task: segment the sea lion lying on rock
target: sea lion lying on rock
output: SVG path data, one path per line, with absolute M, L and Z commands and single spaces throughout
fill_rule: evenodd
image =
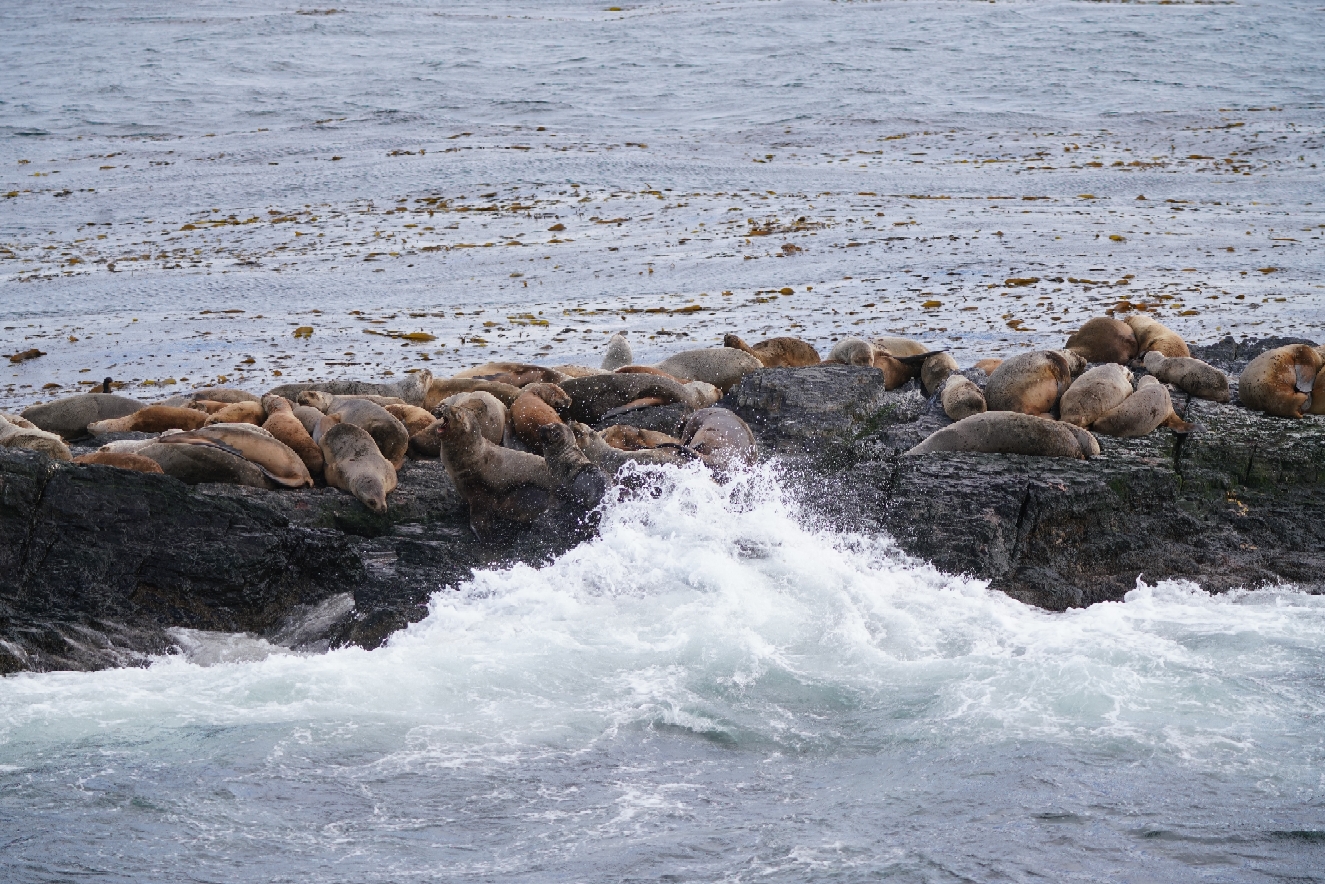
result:
M 566 375 L 546 367 L 529 364 L 509 362 L 491 362 L 456 373 L 454 379 L 484 379 L 508 384 L 521 388 L 532 383 L 548 383 L 557 384 L 568 379 Z
M 520 388 L 509 384 L 493 381 L 468 378 L 451 378 L 449 379 L 433 379 L 429 385 L 424 408 L 431 411 L 454 395 L 470 392 L 484 392 L 492 395 L 508 408 L 520 394 Z
M 627 374 L 612 373 L 585 378 L 571 379 L 559 385 L 573 400 L 566 413 L 568 418 L 592 424 L 601 420 L 608 412 L 641 400 L 655 400 L 660 403 L 682 402 L 693 408 L 695 393 L 672 380 L 649 374 Z
M 435 416 L 429 411 L 422 408 L 405 404 L 389 404 L 384 406 L 385 410 L 402 423 L 410 437 L 425 429 L 434 422 Z
M 976 452 L 1059 457 L 1082 459 L 1099 453 L 1098 444 L 1088 432 L 1066 423 L 1011 411 L 992 411 L 965 418 L 933 433 L 918 445 L 907 451 L 906 456 L 943 452 Z
M 1081 427 L 1088 427 L 1101 417 L 1119 406 L 1133 394 L 1132 375 L 1124 366 L 1114 363 L 1105 363 L 1089 369 L 1074 381 L 1061 398 L 1060 411 L 1062 421 Z
M 974 363 L 973 368 L 980 370 L 987 376 L 991 374 L 1004 360 L 997 358 L 983 358 Z
M 79 464 L 100 465 L 146 473 L 163 474 L 163 470 L 160 464 L 149 458 L 125 451 L 96 451 L 73 458 L 73 463 Z
M 982 392 L 974 382 L 961 375 L 950 375 L 944 383 L 941 391 L 940 402 L 944 412 L 952 420 L 959 421 L 974 414 L 984 413 L 988 408 Z
M 1275 416 L 1299 418 L 1308 413 L 1325 413 L 1325 390 L 1317 390 L 1317 382 L 1324 360 L 1316 350 L 1305 344 L 1292 344 L 1263 352 L 1249 363 L 1240 375 L 1238 390 L 1239 398 L 1244 406 Z
M 740 337 L 734 334 L 726 334 L 723 341 L 724 347 L 736 349 L 755 357 L 764 368 L 791 367 L 803 367 L 817 365 L 821 360 L 815 348 L 806 342 L 794 337 L 776 337 L 762 341 L 752 346 L 747 345 Z
M 40 429 L 33 423 L 22 417 L 0 413 L 0 447 L 38 451 L 58 461 L 70 461 L 71 454 L 62 437 L 58 434 Z
M 88 435 L 88 426 L 98 422 L 126 417 L 146 407 L 144 403 L 130 398 L 108 393 L 87 393 L 29 407 L 22 412 L 22 416 L 40 429 L 57 434 L 67 440 L 77 439 Z
M 206 423 L 208 416 L 205 412 L 188 408 L 153 405 L 133 412 L 124 417 L 99 421 L 88 425 L 87 430 L 93 435 L 103 435 L 111 433 L 134 432 L 159 433 L 169 429 L 185 430 L 185 431 L 198 429 Z
M 204 426 L 223 423 L 244 423 L 259 426 L 266 420 L 266 413 L 260 402 L 244 400 L 226 405 L 217 411 L 209 415 Z
M 1167 357 L 1191 357 L 1188 345 L 1182 337 L 1150 316 L 1143 313 L 1128 316 L 1123 321 L 1133 330 L 1137 343 L 1137 355 L 1142 358 L 1149 352 L 1158 352 Z
M 928 396 L 932 396 L 942 388 L 946 380 L 953 374 L 958 372 L 959 368 L 955 359 L 945 351 L 936 353 L 926 358 L 922 364 L 919 374 L 923 391 Z
M 479 539 L 489 538 L 502 522 L 529 523 L 547 508 L 557 484 L 544 457 L 497 446 L 483 437 L 474 414 L 466 409 L 442 405 L 433 431 L 439 435 L 441 457 L 446 469 L 457 489 L 469 505 L 471 525 Z
M 314 483 L 309 471 L 302 458 L 292 449 L 263 428 L 246 423 L 210 425 L 197 430 L 161 436 L 157 444 L 174 445 L 210 446 L 239 456 L 257 466 L 276 485 L 287 488 L 299 488 L 312 487 Z
M 1079 354 L 1089 363 L 1108 363 L 1127 364 L 1138 355 L 1138 341 L 1132 328 L 1124 322 L 1108 317 L 1096 317 L 1089 320 L 1068 338 L 1064 348 Z
M 357 426 L 369 433 L 376 443 L 382 455 L 397 469 L 403 464 L 409 445 L 409 434 L 403 424 L 381 406 L 363 399 L 337 397 L 322 419 L 334 417 L 341 423 Z
M 836 343 L 827 358 L 824 362 L 847 365 L 864 366 L 873 366 L 875 353 L 873 345 L 869 342 L 859 337 L 848 337 Z
M 159 440 L 151 442 L 137 449 L 136 454 L 156 462 L 164 473 L 188 484 L 202 484 L 209 483 L 239 485 L 263 489 L 273 489 L 278 486 L 260 467 L 239 455 L 219 446 L 194 444 L 174 445 L 167 441 L 171 436 L 162 436 Z
M 268 393 L 281 396 L 292 401 L 298 401 L 298 394 L 309 390 L 325 392 L 340 396 L 374 395 L 399 399 L 408 404 L 423 406 L 433 377 L 427 369 L 411 373 L 399 381 L 388 383 L 381 383 L 346 380 L 337 380 L 313 383 L 284 384 L 273 389 Z
M 536 452 L 541 450 L 539 428 L 549 424 L 563 423 L 559 413 L 571 406 L 571 399 L 563 389 L 555 384 L 537 383 L 525 386 L 520 396 L 510 408 L 509 418 L 513 432 L 531 449 Z
M 720 469 L 751 463 L 757 454 L 757 448 L 754 436 L 748 425 L 733 412 L 725 408 L 709 407 L 695 412 L 688 420 L 682 431 L 681 443 L 700 455 L 706 465 Z
M 263 399 L 262 404 L 268 415 L 262 426 L 263 429 L 294 451 L 304 464 L 311 475 L 315 476 L 323 473 L 324 461 L 320 448 L 313 440 L 311 434 L 305 425 L 296 415 L 292 404 L 283 397 L 268 396 Z
M 698 455 L 688 448 L 667 446 L 631 451 L 622 451 L 608 445 L 601 434 L 579 421 L 571 421 L 568 425 L 572 431 L 577 445 L 590 461 L 610 476 L 614 476 L 628 463 L 647 465 L 677 465 L 695 460 Z
M 1002 362 L 990 375 L 983 395 L 990 412 L 1015 412 L 1030 415 L 1048 414 L 1072 382 L 1072 364 L 1061 351 L 1037 351 L 1018 355 Z
M 321 449 L 325 463 L 324 474 L 327 484 L 351 494 L 373 513 L 382 514 L 387 510 L 387 497 L 397 486 L 396 468 L 383 455 L 373 437 L 365 429 L 350 423 L 343 423 L 340 414 L 327 414 L 319 423 L 315 438 Z
M 763 367 L 759 360 L 750 354 L 727 347 L 719 347 L 683 351 L 657 363 L 656 367 L 682 381 L 700 381 L 711 384 L 725 392 L 738 383 L 745 374 Z
M 261 401 L 260 397 L 246 391 L 232 388 L 202 388 L 189 393 L 187 398 L 194 401 L 200 401 L 204 400 L 229 404 L 244 402 L 252 402 L 257 403 Z
M 681 445 L 680 439 L 661 432 L 637 428 L 623 423 L 606 428 L 601 433 L 603 440 L 612 447 L 622 451 L 631 451 L 652 449 L 670 445 L 675 446 Z
M 1120 404 L 1098 418 L 1090 425 L 1094 431 L 1108 435 L 1125 438 L 1133 438 L 1147 435 L 1163 423 L 1178 432 L 1187 432 L 1193 427 L 1179 419 L 1173 409 L 1170 395 L 1166 386 L 1152 376 L 1147 375 L 1141 378 L 1135 391 Z
M 1143 361 L 1145 369 L 1164 383 L 1171 384 L 1194 397 L 1224 403 L 1230 400 L 1229 380 L 1224 372 L 1200 360 L 1189 357 L 1167 357 L 1157 350 L 1151 350 L 1145 354 Z

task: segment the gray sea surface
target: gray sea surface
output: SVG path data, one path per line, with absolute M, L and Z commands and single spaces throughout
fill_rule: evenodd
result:
M 626 329 L 641 362 L 740 335 L 798 334 L 824 351 L 843 336 L 903 333 L 952 350 L 960 362 L 1057 345 L 1087 316 L 1146 308 L 1194 342 L 1278 333 L 1324 340 L 1325 3 L 1130 3 L 956 0 L 468 3 L 75 2 L 2 3 L 0 21 L 0 354 L 38 348 L 47 355 L 0 368 L 0 408 L 17 408 L 112 377 L 144 399 L 220 381 L 258 391 L 284 380 L 448 372 L 492 358 L 597 364 L 607 335 Z M 807 523 L 767 470 L 718 486 L 694 471 L 660 471 L 655 496 L 611 505 L 600 537 L 543 567 L 485 571 L 435 594 L 429 616 L 378 650 L 296 656 L 252 637 L 181 633 L 180 652 L 142 669 L 0 678 L 0 881 L 1062 881 L 1325 881 L 1325 603 L 1289 587 L 1211 597 L 1190 584 L 1139 585 L 1126 601 L 1050 615 L 901 555 L 890 543 Z

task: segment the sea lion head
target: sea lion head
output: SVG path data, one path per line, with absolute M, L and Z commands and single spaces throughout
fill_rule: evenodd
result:
M 539 382 L 523 386 L 523 391 L 534 394 L 555 410 L 559 412 L 572 405 L 572 398 L 557 384 Z

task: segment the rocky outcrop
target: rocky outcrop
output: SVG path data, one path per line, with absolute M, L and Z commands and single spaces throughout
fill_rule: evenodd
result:
M 759 369 L 746 376 L 722 401 L 749 422 L 766 454 L 777 457 L 808 518 L 834 528 L 892 535 L 903 550 L 950 572 L 979 576 L 1015 598 L 1054 610 L 1122 597 L 1139 579 L 1190 578 L 1211 591 L 1289 582 L 1314 591 L 1325 589 L 1320 552 L 1325 542 L 1325 418 L 1281 419 L 1174 394 L 1175 408 L 1197 428 L 1185 436 L 1162 429 L 1138 440 L 1101 438 L 1102 456 L 1085 461 L 988 454 L 902 455 L 948 419 L 916 389 L 885 391 L 879 371 L 823 364 L 803 369 Z M 173 648 L 172 627 L 254 633 L 284 646 L 313 650 L 351 643 L 370 648 L 425 613 L 430 594 L 461 582 L 478 567 L 547 560 L 591 535 L 594 527 L 573 512 L 552 510 L 519 536 L 480 544 L 470 530 L 466 510 L 439 461 L 408 461 L 386 515 L 374 515 L 353 498 L 328 487 L 284 492 L 215 485 L 188 486 L 168 476 L 52 461 L 36 452 L 0 451 L 0 672 L 133 665 Z M 1227 341 L 1196 353 L 1228 371 L 1256 356 L 1258 343 Z M 635 413 L 634 420 L 672 429 L 683 415 L 672 406 Z

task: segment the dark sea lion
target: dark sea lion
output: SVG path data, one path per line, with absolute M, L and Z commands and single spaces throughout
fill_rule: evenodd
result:
M 683 351 L 657 363 L 656 367 L 681 381 L 701 381 L 714 385 L 725 392 L 735 385 L 745 374 L 763 367 L 757 358 L 739 350 L 723 347 Z
M 1005 361 L 991 373 L 983 395 L 990 412 L 1015 412 L 1030 415 L 1048 414 L 1072 381 L 1071 365 L 1066 357 L 1058 351 L 1036 351 L 1018 355 Z
M 1263 352 L 1251 361 L 1241 373 L 1238 387 L 1239 399 L 1246 407 L 1272 415 L 1293 418 L 1302 417 L 1312 405 L 1316 378 L 1322 367 L 1322 356 L 1306 344 L 1292 344 Z
M 509 415 L 513 431 L 529 448 L 536 452 L 541 451 L 538 431 L 541 426 L 563 422 L 559 413 L 571 406 L 571 399 L 562 388 L 554 384 L 537 383 L 527 385 L 511 407 Z
M 342 423 L 340 414 L 328 414 L 320 421 L 316 440 L 321 448 L 325 462 L 324 475 L 328 485 L 349 493 L 371 511 L 380 515 L 387 511 L 387 496 L 397 487 L 397 474 L 395 468 L 382 454 L 375 439 L 364 429 L 349 423 Z
M 984 413 L 988 408 L 982 392 L 974 382 L 959 374 L 949 375 L 942 388 L 940 402 L 945 414 L 954 421 L 959 421 L 974 414 Z
M 205 400 L 229 404 L 244 402 L 260 402 L 260 397 L 246 391 L 230 388 L 201 388 L 188 394 L 188 398 L 196 401 Z
M 557 484 L 545 459 L 541 456 L 500 447 L 483 437 L 474 414 L 466 409 L 443 406 L 438 411 L 436 430 L 440 440 L 441 458 L 454 484 L 469 506 L 472 528 L 481 539 L 489 537 L 504 523 L 528 523 L 548 508 Z
M 160 464 L 149 458 L 129 452 L 105 451 L 96 451 L 74 458 L 72 463 L 83 464 L 100 465 L 146 473 L 162 474 L 164 472 Z
M 356 398 L 336 398 L 326 414 L 327 417 L 335 416 L 341 423 L 355 425 L 366 431 L 375 441 L 382 455 L 397 469 L 402 465 L 408 451 L 409 435 L 404 425 L 381 406 L 367 400 Z
M 1123 320 L 1133 331 L 1137 342 L 1137 355 L 1143 357 L 1149 352 L 1159 352 L 1166 357 L 1191 357 L 1188 345 L 1182 337 L 1147 314 L 1132 314 Z
M 344 380 L 336 380 L 312 383 L 285 384 L 272 389 L 269 393 L 297 402 L 299 393 L 309 390 L 320 391 L 342 396 L 373 395 L 399 399 L 408 404 L 423 406 L 432 380 L 432 374 L 425 369 L 410 373 L 404 378 L 394 382 L 384 383 Z
M 609 479 L 605 472 L 590 461 L 578 447 L 572 430 L 562 422 L 542 425 L 538 431 L 540 448 L 556 486 L 556 495 L 582 510 L 591 509 L 600 503 L 607 490 Z
M 1124 366 L 1114 363 L 1104 363 L 1090 369 L 1074 380 L 1061 398 L 1060 411 L 1062 421 L 1081 427 L 1088 427 L 1101 417 L 1119 406 L 1133 393 L 1131 373 Z
M 678 402 L 692 405 L 695 394 L 673 380 L 649 374 L 627 374 L 611 373 L 586 378 L 570 379 L 559 385 L 573 401 L 566 413 L 567 418 L 591 424 L 596 423 L 612 410 L 642 399 L 655 397 L 667 403 Z
M 312 487 L 314 483 L 309 471 L 302 458 L 292 449 L 266 430 L 248 423 L 212 424 L 194 431 L 161 436 L 156 444 L 172 445 L 211 446 L 239 456 L 260 468 L 272 482 L 284 488 L 299 488 Z
M 632 350 L 625 336 L 625 332 L 618 332 L 610 337 L 600 367 L 609 371 L 613 371 L 623 366 L 632 364 L 634 360 Z
M 93 423 L 125 417 L 146 407 L 145 403 L 130 398 L 108 393 L 87 393 L 29 407 L 22 412 L 22 416 L 40 429 L 55 433 L 68 440 L 81 438 L 88 435 L 87 427 Z
M 755 459 L 757 448 L 754 436 L 748 425 L 738 416 L 727 408 L 709 407 L 695 412 L 689 419 L 683 429 L 681 439 L 682 444 L 696 452 L 708 466 L 723 469 L 743 463 L 750 463 Z
M 1192 396 L 1217 402 L 1227 402 L 1231 399 L 1228 375 L 1218 369 L 1200 360 L 1189 357 L 1167 357 L 1157 350 L 1151 350 L 1144 355 L 1143 364 L 1147 371 L 1164 383 L 1171 384 Z
M 168 429 L 189 430 L 198 429 L 206 423 L 208 416 L 205 412 L 192 409 L 166 406 L 149 406 L 124 417 L 101 421 L 88 425 L 87 430 L 94 435 L 102 435 L 110 433 L 131 432 L 159 433 Z
M 759 360 L 763 367 L 803 367 L 817 365 L 821 361 L 818 353 L 813 346 L 802 340 L 792 337 L 775 337 L 761 341 L 752 346 L 748 345 L 736 334 L 726 334 L 723 341 L 724 346 L 743 351 Z
M 271 490 L 277 486 L 260 467 L 239 455 L 213 445 L 178 445 L 156 440 L 140 448 L 134 453 L 155 461 L 164 473 L 188 484 L 210 483 L 239 485 Z
M 1138 355 L 1138 342 L 1132 328 L 1124 322 L 1108 317 L 1097 317 L 1090 319 L 1068 338 L 1065 348 L 1074 351 L 1090 363 L 1109 363 L 1126 364 Z
M 310 432 L 301 420 L 296 416 L 293 405 L 283 397 L 268 396 L 263 399 L 262 404 L 268 415 L 261 427 L 296 453 L 312 476 L 320 475 L 324 468 L 324 460 L 320 448 L 313 440 Z
M 1060 457 L 1083 459 L 1086 454 L 1074 427 L 1060 422 L 1011 411 L 990 411 L 965 418 L 939 430 L 905 453 L 910 456 L 944 452 L 978 452 Z

